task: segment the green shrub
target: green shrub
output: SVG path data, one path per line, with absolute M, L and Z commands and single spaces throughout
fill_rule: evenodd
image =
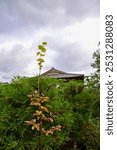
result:
M 60 96 L 59 89 L 60 88 L 55 88 L 54 92 L 52 88 L 48 93 L 48 91 L 47 87 L 44 91 L 50 96 L 50 100 L 49 105 L 51 106 L 51 110 L 55 115 L 55 122 L 51 125 L 58 125 L 58 124 L 62 125 L 63 129 L 61 131 L 57 131 L 51 136 L 52 135 L 46 136 L 42 135 L 37 131 L 32 131 L 30 127 L 26 125 L 25 121 L 30 119 L 36 108 L 34 107 L 29 108 L 30 106 L 30 101 L 27 96 L 28 94 L 32 94 L 35 88 L 35 83 L 36 78 L 31 79 L 23 78 L 16 78 L 11 82 L 13 83 L 3 86 L 3 84 L 0 88 L 0 121 L 1 119 L 0 126 L 0 141 L 1 149 L 9 149 L 7 150 L 13 149 L 18 150 L 29 149 L 33 150 L 40 149 L 40 144 L 43 149 L 59 149 L 59 147 L 67 141 L 69 140 L 69 136 L 73 122 L 73 113 L 72 108 L 69 102 L 64 99 L 64 97 Z M 54 87 L 56 85 L 56 81 L 54 79 L 53 83 L 50 81 L 46 79 L 48 85 L 53 84 Z M 44 83 L 42 83 L 43 85 L 44 87 Z M 32 81 L 33 79 L 34 83 Z
M 33 78 L 23 78 L 19 77 L 12 80 L 11 84 L 5 85 L 0 85 L 0 145 L 0 150 L 7 150 L 35 150 L 39 149 L 48 150 L 52 149 L 53 150 L 57 150 L 61 149 L 70 150 L 74 149 L 79 150 L 99 150 L 99 93 L 95 92 L 91 93 L 91 91 L 84 87 L 84 83 L 77 81 L 63 82 L 63 80 L 59 80 L 47 78 L 41 78 L 40 89 L 42 94 L 48 96 L 49 98 L 50 111 L 54 114 L 54 122 L 50 124 L 44 124 L 45 128 L 46 127 L 57 125 L 62 125 L 62 131 L 57 131 L 52 135 L 45 136 L 41 134 L 38 131 L 30 129 L 32 128 L 26 124 L 25 121 L 31 119 L 33 114 L 36 109 L 34 106 L 30 108 L 30 101 L 27 95 L 32 94 L 35 89 L 37 89 L 37 77 Z
M 65 96 L 70 103 L 71 101 L 72 108 L 73 106 L 74 116 L 74 125 L 72 126 L 72 130 L 70 134 L 70 139 L 68 144 L 66 144 L 64 148 L 67 147 L 71 149 L 86 150 L 99 150 L 100 145 L 100 141 L 99 136 L 100 138 L 99 132 L 100 134 L 99 127 L 99 118 L 100 112 L 99 107 L 100 109 L 100 103 L 99 92 L 95 92 L 91 93 L 87 88 L 85 88 L 83 83 L 78 81 L 71 81 L 67 83 L 64 85 L 63 90 L 64 98 Z M 70 146 L 69 144 L 70 142 Z

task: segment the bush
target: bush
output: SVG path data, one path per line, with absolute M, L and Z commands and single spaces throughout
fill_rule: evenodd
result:
M 29 110 L 30 102 L 30 101 L 27 96 L 28 94 L 32 94 L 35 88 L 36 88 L 34 83 L 35 83 L 36 78 L 27 79 L 23 78 L 17 78 L 14 80 L 12 80 L 12 83 L 7 85 L 1 85 L 0 88 L 0 121 L 1 119 L 0 126 L 0 141 L 1 149 L 9 149 L 7 150 L 13 149 L 18 150 L 29 149 L 33 150 L 40 149 L 40 144 L 43 149 L 57 149 L 69 139 L 69 134 L 71 130 L 71 127 L 73 123 L 73 112 L 69 102 L 63 99 L 65 98 L 61 96 L 57 87 L 54 92 L 51 88 L 50 92 L 46 92 L 48 91 L 47 86 L 44 91 L 47 96 L 51 95 L 50 96 L 50 100 L 49 104 L 51 107 L 51 111 L 56 114 L 55 115 L 55 120 L 53 124 L 51 125 L 56 125 L 60 124 L 63 128 L 62 131 L 56 131 L 54 135 L 50 135 L 46 136 L 42 135 L 37 131 L 33 131 L 25 122 L 25 121 L 30 119 L 32 115 L 36 108 L 32 107 Z M 56 81 L 54 80 L 48 80 L 46 79 L 48 85 L 53 84 L 52 86 L 56 86 Z M 42 85 L 43 83 L 43 87 L 45 81 L 43 80 Z
M 74 150 L 98 150 L 99 148 L 99 93 L 95 92 L 91 93 L 91 91 L 84 87 L 84 83 L 80 81 L 75 81 L 63 82 L 63 80 L 59 80 L 47 78 L 42 78 L 40 85 L 40 92 L 44 95 L 49 97 L 49 102 L 50 110 L 54 115 L 54 123 L 44 123 L 44 126 L 47 128 L 51 126 L 59 125 L 63 126 L 62 127 L 61 131 L 55 131 L 53 135 L 47 135 L 42 134 L 36 130 L 32 130 L 30 126 L 25 123 L 26 120 L 31 120 L 32 116 L 36 109 L 34 106 L 30 107 L 30 101 L 27 95 L 32 94 L 35 89 L 37 89 L 37 77 L 33 78 L 24 78 L 18 77 L 12 80 L 11 84 L 5 85 L 0 85 L 0 121 L 1 119 L 0 126 L 0 145 L 1 145 L 0 149 L 11 150 L 11 149 L 16 150 L 35 150 L 39 149 L 48 150 L 52 149 L 53 150 Z
M 68 143 L 61 148 L 62 149 L 66 149 L 86 150 L 99 150 L 100 144 L 99 125 L 100 109 L 99 111 L 100 105 L 100 101 L 99 92 L 95 91 L 96 92 L 91 93 L 90 89 L 85 88 L 85 87 L 82 81 L 71 81 L 69 82 L 64 84 L 63 88 L 62 89 L 61 87 L 62 95 L 64 95 L 65 99 L 69 101 L 73 109 L 74 113 L 74 123 L 72 127 L 72 129 L 70 133 L 70 139 Z

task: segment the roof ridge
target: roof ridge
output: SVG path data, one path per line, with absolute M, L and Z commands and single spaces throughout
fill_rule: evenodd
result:
M 66 72 L 56 69 L 53 67 L 51 69 L 43 73 L 42 75 L 45 75 L 53 72 L 57 73 L 55 72 L 62 74 L 68 74 Z

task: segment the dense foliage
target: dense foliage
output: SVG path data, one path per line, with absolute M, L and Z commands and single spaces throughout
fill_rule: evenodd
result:
M 61 131 L 57 131 L 52 135 L 41 135 L 37 130 L 31 130 L 30 126 L 26 125 L 25 121 L 31 119 L 32 115 L 36 109 L 35 107 L 30 107 L 30 101 L 27 95 L 33 93 L 34 89 L 36 89 L 37 78 L 15 78 L 11 84 L 5 85 L 0 85 L 0 121 L 1 119 L 0 126 L 0 150 L 4 149 L 8 150 L 12 149 L 17 150 L 21 150 L 25 149 L 34 150 L 40 149 L 40 145 L 43 145 L 43 150 L 56 149 L 64 149 L 73 150 L 71 149 L 86 150 L 92 149 L 99 150 L 99 93 L 92 93 L 85 88 L 83 83 L 78 81 L 63 82 L 62 80 L 49 79 L 45 78 L 41 79 L 40 89 L 43 91 L 43 94 L 49 97 L 49 103 L 51 112 L 54 114 L 54 121 L 52 125 L 61 125 L 62 127 Z M 45 128 L 51 125 L 50 124 L 45 124 Z
M 43 78 L 38 79 L 38 77 L 31 78 L 15 77 L 10 84 L 4 85 L 0 84 L 0 150 L 99 150 L 100 141 L 99 137 L 99 116 L 100 112 L 99 83 L 99 51 L 96 51 L 93 56 L 94 56 L 94 62 L 92 66 L 97 69 L 94 74 L 92 74 L 90 79 L 87 80 L 86 84 L 84 84 L 84 81 L 76 81 L 72 80 L 68 82 L 64 82 L 64 80 L 60 80 L 48 78 L 43 77 Z M 41 128 L 41 131 L 48 131 L 43 134 L 45 132 L 40 132 L 40 127 L 39 129 L 40 122 L 37 122 L 36 127 L 34 123 L 32 128 L 25 123 L 31 119 L 34 121 L 36 114 L 37 120 L 41 121 L 41 125 L 43 125 L 43 128 Z M 39 93 L 35 93 L 37 95 L 36 100 L 33 96 L 33 101 L 31 101 L 32 95 L 34 96 L 34 92 L 36 89 L 36 92 L 39 88 Z M 38 119 L 42 113 L 45 115 L 45 119 Z M 41 106 L 42 110 L 37 110 L 37 105 Z M 45 98 L 48 100 L 46 105 L 41 102 L 44 101 L 45 103 Z M 53 132 L 54 127 L 60 127 Z M 41 93 L 41 98 L 38 94 Z M 50 120 L 48 123 L 48 118 Z M 27 123 L 31 125 L 30 122 Z M 43 110 L 46 110 L 45 113 Z
M 73 113 L 72 108 L 70 105 L 70 103 L 61 96 L 56 88 L 56 81 L 52 81 L 54 82 L 52 86 L 56 89 L 54 90 L 50 90 L 49 95 L 53 94 L 52 95 L 52 100 L 50 96 L 50 107 L 50 108 L 54 114 L 54 121 L 52 124 L 53 126 L 58 124 L 62 126 L 63 128 L 61 132 L 57 131 L 52 135 L 44 136 L 46 135 L 41 135 L 39 132 L 31 130 L 31 128 L 26 125 L 25 121 L 31 118 L 32 114 L 35 110 L 37 108 L 33 107 L 29 108 L 30 104 L 30 102 L 27 96 L 29 94 L 33 92 L 35 88 L 35 84 L 34 83 L 36 79 L 16 79 L 18 80 L 14 80 L 12 84 L 6 85 L 1 85 L 0 88 L 0 121 L 1 119 L 0 126 L 0 141 L 1 149 L 16 149 L 20 150 L 25 149 L 40 149 L 40 145 L 43 145 L 44 149 L 54 148 L 55 149 L 59 147 L 62 144 L 69 139 L 69 135 L 73 121 Z M 47 81 L 51 84 L 53 83 L 49 81 Z M 50 124 L 46 124 L 47 127 Z M 33 80 L 34 82 L 31 81 Z

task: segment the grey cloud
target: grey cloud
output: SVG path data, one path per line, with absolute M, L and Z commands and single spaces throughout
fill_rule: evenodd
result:
M 92 54 L 91 53 L 89 54 L 87 50 L 82 48 L 78 43 L 73 43 L 65 45 L 58 49 L 57 50 L 59 51 L 59 55 L 54 59 L 54 64 L 56 64 L 56 66 L 54 67 L 61 69 L 61 70 L 65 70 L 69 72 L 81 72 L 85 70 L 85 71 L 89 71 L 91 69 L 90 65 L 91 65 Z
M 80 20 L 85 19 L 83 18 L 90 16 L 88 17 L 93 16 L 98 16 L 99 14 L 100 1 L 98 0 L 75 0 L 71 2 L 71 0 L 68 0 L 66 3 L 66 8 L 67 14 L 74 16 L 78 19 L 76 20 Z
M 51 28 L 52 34 L 51 36 L 45 35 L 44 40 L 48 42 L 49 48 L 56 52 L 53 58 L 48 57 L 53 60 L 49 67 L 53 66 L 59 69 L 69 72 L 88 70 L 90 69 L 90 64 L 91 58 L 88 51 L 82 48 L 82 46 L 77 43 L 73 43 L 69 42 L 61 41 L 62 37 L 58 36 L 54 35 L 60 32 L 54 33 L 53 32 L 57 31 L 52 29 L 54 28 L 60 29 L 59 31 L 67 25 L 72 24 L 79 21 L 80 22 L 89 17 L 99 16 L 99 0 L 0 0 L 0 42 L 2 43 L 10 38 L 16 38 L 20 40 L 21 36 L 26 36 L 31 38 L 31 33 L 40 31 L 44 30 L 48 31 L 48 28 Z M 7 80 L 11 79 L 15 75 L 25 75 L 27 72 L 27 67 L 29 67 L 30 62 L 34 61 L 33 52 L 29 53 L 29 50 L 22 45 L 16 45 L 12 48 L 7 50 L 0 48 L 0 79 Z
M 10 79 L 14 76 L 19 75 L 24 75 L 28 72 L 26 72 L 26 68 L 27 68 L 31 61 L 33 61 L 33 57 L 28 53 L 28 49 L 26 49 L 21 45 L 15 45 L 8 53 L 5 49 L 1 49 L 0 52 L 0 75 L 2 79 L 6 80 Z
M 55 52 L 55 53 L 54 57 L 49 57 L 48 55 L 48 59 L 52 59 L 51 64 L 49 64 L 50 68 L 47 69 L 50 69 L 52 67 L 54 67 L 61 70 L 68 72 L 84 72 L 91 73 L 92 69 L 91 67 L 92 59 L 93 51 L 94 53 L 95 49 L 88 49 L 83 48 L 81 44 L 77 41 L 78 42 L 65 41 L 65 37 L 64 39 L 61 34 L 58 36 L 57 36 L 53 33 L 52 35 L 46 36 L 45 40 L 49 42 L 48 43 L 49 50 L 46 51 L 50 53 L 51 53 L 51 50 Z M 58 34 L 59 34 L 59 32 L 55 33 Z M 48 66 L 47 64 L 45 67 Z M 47 61 L 48 63 L 48 60 Z
M 26 30 L 28 33 L 30 29 L 31 30 L 36 29 L 41 27 L 41 28 L 49 26 L 55 26 L 55 27 L 68 24 L 68 23 L 72 23 L 75 21 L 80 21 L 86 17 L 88 16 L 92 16 L 99 15 L 99 0 L 73 0 L 75 1 L 67 0 L 33 0 L 35 1 L 29 0 L 5 0 L 1 0 L 0 3 L 0 19 L 1 17 L 0 32 L 3 33 L 15 33 L 22 30 Z

